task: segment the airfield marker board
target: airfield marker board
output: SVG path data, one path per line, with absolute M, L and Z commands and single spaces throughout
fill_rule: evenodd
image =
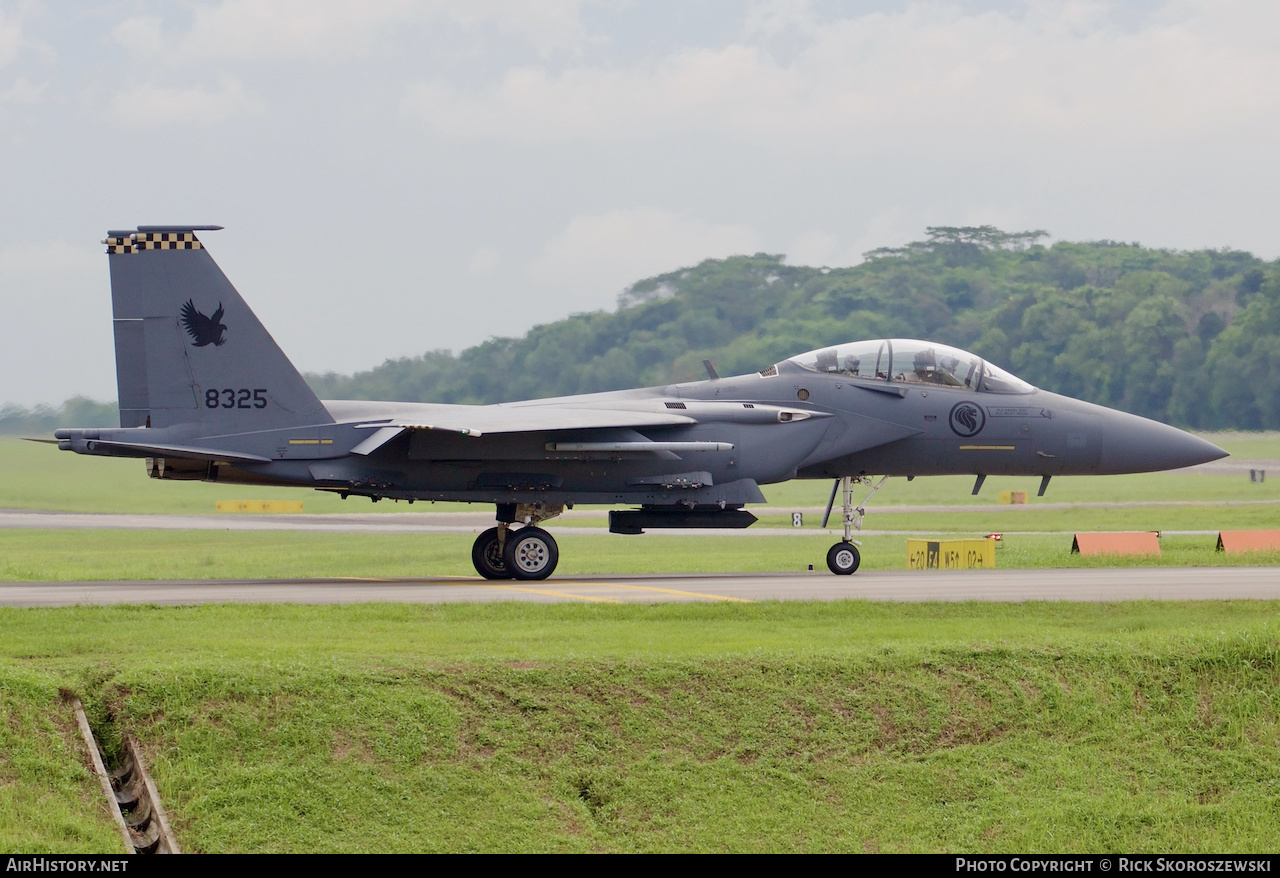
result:
M 993 569 L 995 565 L 995 539 L 931 540 L 909 539 L 907 546 L 907 567 L 914 570 L 927 569 Z
M 1085 555 L 1110 554 L 1161 555 L 1157 532 L 1138 532 L 1136 533 L 1075 533 L 1070 552 Z
M 1255 531 L 1224 531 L 1219 533 L 1216 550 L 1232 553 L 1251 551 L 1280 549 L 1280 530 L 1257 530 Z

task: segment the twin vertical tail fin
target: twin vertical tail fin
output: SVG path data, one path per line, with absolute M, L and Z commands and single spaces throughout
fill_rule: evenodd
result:
M 195 232 L 220 229 L 216 226 L 139 226 L 137 230 L 110 231 L 105 242 L 109 256 L 121 427 L 191 427 L 201 435 L 227 434 L 333 422 L 331 416 L 205 249 Z

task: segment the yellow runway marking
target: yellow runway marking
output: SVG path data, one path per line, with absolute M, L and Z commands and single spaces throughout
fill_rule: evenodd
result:
M 574 594 L 570 593 L 513 586 L 501 585 L 482 585 L 482 587 L 515 591 L 580 600 L 589 602 L 622 603 L 614 599 Z
M 724 596 L 645 586 L 628 585 L 613 583 L 580 583 L 584 585 L 593 585 L 604 588 L 612 588 L 654 592 L 696 598 L 729 602 L 738 602 L 749 603 L 754 602 L 746 599 Z

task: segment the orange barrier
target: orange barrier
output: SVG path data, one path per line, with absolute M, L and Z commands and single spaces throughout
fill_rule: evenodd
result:
M 1216 550 L 1232 553 L 1250 551 L 1280 549 L 1280 530 L 1270 530 L 1268 531 L 1224 531 L 1219 533 Z
M 1161 554 L 1157 532 L 1140 532 L 1136 533 L 1078 533 L 1074 535 L 1071 552 L 1084 555 L 1105 554 Z

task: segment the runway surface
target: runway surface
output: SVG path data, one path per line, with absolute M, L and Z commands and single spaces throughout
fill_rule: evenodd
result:
M 1234 567 L 1230 568 L 1153 568 L 1061 570 L 919 571 L 865 572 L 842 578 L 825 571 L 793 574 L 640 575 L 554 578 L 540 582 L 491 581 L 468 577 L 391 580 L 353 579 L 205 581 L 143 581 L 0 583 L 0 605 L 19 607 L 127 604 L 177 605 L 227 602 L 329 604 L 376 602 L 430 603 L 516 601 L 540 602 L 637 603 L 708 601 L 731 602 L 774 600 L 981 601 L 1070 601 L 1280 599 L 1280 575 L 1275 568 Z

